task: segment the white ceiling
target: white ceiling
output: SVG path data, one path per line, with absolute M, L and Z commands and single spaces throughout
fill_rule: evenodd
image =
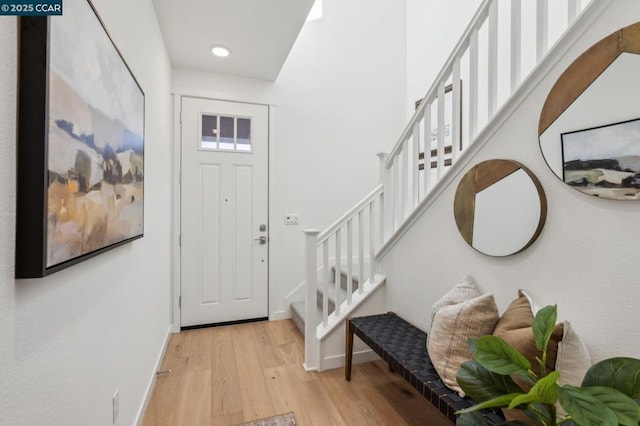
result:
M 156 12 L 171 62 L 175 67 L 235 75 L 274 81 L 286 59 L 298 35 L 315 0 L 153 0 Z M 222 45 L 231 49 L 231 55 L 225 58 L 214 57 L 211 52 L 212 45 Z

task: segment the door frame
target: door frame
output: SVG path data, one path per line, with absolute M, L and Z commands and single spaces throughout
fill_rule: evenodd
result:
M 171 254 L 172 262 L 172 271 L 170 297 L 171 333 L 177 333 L 181 331 L 181 308 L 180 304 L 181 288 L 181 248 L 180 244 L 181 224 L 181 202 L 182 198 L 181 181 L 182 149 L 181 106 L 183 97 L 197 98 L 218 101 L 263 105 L 268 107 L 268 135 L 267 166 L 268 170 L 267 217 L 267 223 L 270 224 L 271 214 L 271 206 L 270 197 L 272 192 L 271 183 L 273 182 L 272 155 L 275 104 L 270 102 L 258 102 L 222 97 L 212 94 L 181 90 L 172 92 L 173 108 L 173 149 L 171 154 L 172 170 L 171 200 L 172 208 Z M 267 261 L 267 270 L 268 314 L 269 320 L 283 319 L 287 316 L 280 315 L 274 316 L 271 308 L 276 305 L 273 299 L 275 291 L 271 291 L 271 249 Z

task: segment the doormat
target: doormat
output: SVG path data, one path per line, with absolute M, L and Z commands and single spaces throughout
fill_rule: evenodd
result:
M 295 426 L 296 424 L 295 418 L 293 412 L 282 414 L 277 416 L 266 418 L 243 423 L 239 426 Z

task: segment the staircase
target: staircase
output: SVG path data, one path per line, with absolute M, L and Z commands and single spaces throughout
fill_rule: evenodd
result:
M 328 312 L 334 312 L 337 305 L 342 304 L 347 298 L 347 288 L 348 290 L 347 280 L 351 279 L 351 287 L 353 291 L 357 290 L 359 285 L 360 279 L 358 275 L 359 272 L 357 267 L 353 269 L 351 276 L 345 271 L 341 271 L 338 285 L 336 285 L 336 266 L 331 267 L 329 286 L 327 292 L 327 308 Z M 305 335 L 305 301 L 299 301 L 290 304 L 292 319 L 302 334 Z M 322 286 L 317 286 L 317 308 L 316 313 L 317 323 L 321 323 L 323 316 L 323 307 L 325 303 L 324 296 L 324 291 Z
M 488 141 L 498 125 L 506 120 L 511 110 L 526 97 L 529 90 L 537 84 L 536 76 L 551 67 L 568 44 L 572 31 L 577 33 L 585 30 L 613 0 L 567 0 L 563 2 L 548 0 L 527 0 L 526 7 L 535 6 L 535 11 L 528 10 L 521 0 L 484 0 L 442 69 L 397 141 L 388 154 L 378 154 L 380 162 L 380 183 L 372 192 L 323 232 L 311 229 L 305 231 L 306 268 L 305 281 L 300 288 L 304 290 L 304 297 L 291 305 L 292 316 L 305 335 L 305 369 L 323 371 L 326 346 L 331 338 L 333 347 L 344 337 L 336 329 L 355 310 L 384 285 L 386 278 L 377 269 L 377 261 L 404 234 L 450 180 L 444 178 L 454 169 L 466 166 L 481 146 Z M 557 9 L 562 2 L 564 21 L 553 20 L 554 32 L 550 28 L 550 14 L 560 15 Z M 536 19 L 533 30 L 527 25 L 532 19 Z

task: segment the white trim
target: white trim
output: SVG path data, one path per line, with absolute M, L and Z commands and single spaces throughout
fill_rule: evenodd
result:
M 275 97 L 270 95 L 256 97 L 252 95 L 245 96 L 226 92 L 210 90 L 203 90 L 176 86 L 172 86 L 172 94 L 184 97 L 188 97 L 201 98 L 231 102 L 272 106 L 276 105 Z
M 478 153 L 492 138 L 495 133 L 499 130 L 522 103 L 528 98 L 531 93 L 547 76 L 564 57 L 567 51 L 575 45 L 592 24 L 613 0 L 602 0 L 590 2 L 577 19 L 574 25 L 565 32 L 523 81 L 519 89 L 506 101 L 493 118 L 477 135 L 474 142 L 466 148 L 457 161 L 443 178 L 437 182 L 431 191 L 401 225 L 379 251 L 375 257 L 378 263 L 399 241 L 402 237 L 417 221 L 428 208 L 435 202 L 448 186 L 452 184 Z
M 136 420 L 134 424 L 140 425 L 142 421 L 150 400 L 152 393 L 154 389 L 157 377 L 157 373 L 161 365 L 168 347 L 169 340 L 172 333 L 172 325 L 169 325 L 159 355 L 156 360 L 152 374 L 146 389 L 144 398 L 139 408 L 136 416 Z
M 353 354 L 352 360 L 352 364 L 358 364 L 367 362 L 376 361 L 381 359 L 372 349 L 366 349 L 361 351 L 355 352 Z M 320 371 L 343 367 L 345 366 L 345 355 L 336 355 L 323 358 L 321 362 L 322 369 Z
M 176 333 L 180 331 L 180 327 L 181 309 L 179 305 L 179 298 L 181 294 L 181 250 L 180 243 L 181 221 L 181 188 L 180 184 L 181 162 L 181 96 L 173 94 L 173 154 L 171 159 L 173 172 L 171 193 L 172 207 L 172 241 L 171 245 L 172 255 L 172 282 L 170 295 L 171 299 L 171 314 L 172 332 Z
M 281 311 L 277 311 L 269 314 L 269 321 L 274 321 L 290 319 L 291 317 L 290 310 L 285 310 Z

